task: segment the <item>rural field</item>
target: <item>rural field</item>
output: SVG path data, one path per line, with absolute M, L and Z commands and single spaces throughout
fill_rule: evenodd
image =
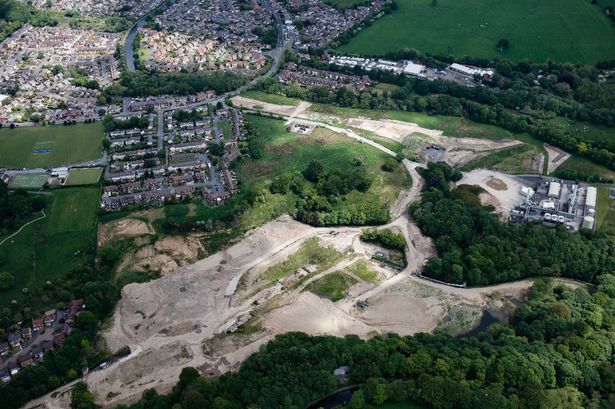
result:
M 602 8 L 583 0 L 497 0 L 493 1 L 475 0 L 458 1 L 450 0 L 398 0 L 399 9 L 377 21 L 371 26 L 361 32 L 347 44 L 337 48 L 338 52 L 346 54 L 380 55 L 405 48 L 412 48 L 437 55 L 469 56 L 487 58 L 502 56 L 516 62 L 525 58 L 538 63 L 550 59 L 561 62 L 581 62 L 592 63 L 615 58 L 615 48 L 612 43 L 615 38 L 615 24 L 608 19 Z M 510 47 L 502 53 L 495 47 L 500 39 L 509 39 Z
M 48 281 L 65 276 L 73 270 L 85 267 L 91 262 L 95 246 L 96 226 L 96 217 L 99 203 L 100 187 L 89 187 L 87 188 L 69 188 L 59 189 L 45 195 L 50 202 L 46 210 L 47 217 L 28 226 L 20 233 L 0 247 L 1 269 L 12 272 L 16 280 L 15 287 L 0 293 L 0 306 L 18 297 L 24 287 L 32 289 L 43 285 Z
M 93 160 L 102 156 L 102 143 L 103 135 L 102 126 L 98 123 L 93 124 L 80 124 L 69 126 L 26 127 L 13 129 L 0 129 L 0 167 L 9 167 L 46 168 Z

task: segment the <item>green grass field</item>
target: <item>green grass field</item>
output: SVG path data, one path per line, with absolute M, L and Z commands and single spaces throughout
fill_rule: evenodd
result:
M 10 189 L 39 190 L 47 183 L 48 178 L 48 174 L 18 174 L 10 181 L 8 185 Z
M 71 164 L 97 159 L 102 155 L 102 147 L 103 131 L 100 123 L 93 124 L 80 124 L 69 126 L 25 127 L 13 129 L 0 129 L 0 167 L 20 167 L 35 168 L 40 167 L 45 168 Z M 41 151 L 50 150 L 45 153 L 35 153 L 35 149 Z
M 599 188 L 598 204 L 596 222 L 596 229 L 601 232 L 615 236 L 615 199 L 611 199 L 607 188 Z
M 582 171 L 591 174 L 599 175 L 605 178 L 610 179 L 615 179 L 615 173 L 609 169 L 603 166 L 594 163 L 584 158 L 574 155 L 573 155 L 562 164 L 557 170 L 572 169 Z
M 248 91 L 242 94 L 243 97 L 252 99 L 268 103 L 280 105 L 284 105 L 297 106 L 301 101 L 297 99 L 275 94 L 270 94 L 260 91 L 251 90 L 253 91 Z
M 334 302 L 338 301 L 344 298 L 351 286 L 357 283 L 356 279 L 340 271 L 336 271 L 325 276 L 309 284 L 306 288 L 308 290 L 319 296 L 324 297 Z
M 337 9 L 340 10 L 351 8 L 362 4 L 367 3 L 370 1 L 368 0 L 325 0 L 324 2 Z
M 405 48 L 412 48 L 437 55 L 470 56 L 488 58 L 503 56 L 513 61 L 518 61 L 527 58 L 532 61 L 543 62 L 548 59 L 563 62 L 582 62 L 591 63 L 615 58 L 615 25 L 600 8 L 585 0 L 467 0 L 463 1 L 447 0 L 398 0 L 399 9 L 377 21 L 359 33 L 349 43 L 338 48 L 338 52 L 348 54 L 380 55 Z M 504 38 L 510 41 L 510 48 L 502 53 L 496 49 L 497 41 Z
M 373 179 L 370 189 L 364 193 L 353 191 L 347 195 L 344 204 L 349 204 L 372 200 L 389 206 L 397 197 L 400 188 L 409 186 L 410 182 L 407 178 L 407 174 L 401 165 L 393 172 L 389 173 L 381 171 L 381 167 L 388 155 L 368 145 L 357 142 L 349 138 L 321 128 L 317 129 L 309 136 L 302 136 L 288 132 L 285 128 L 283 121 L 252 115 L 247 115 L 246 120 L 253 124 L 259 129 L 265 147 L 263 158 L 258 160 L 248 160 L 242 161 L 238 169 L 238 175 L 245 184 L 257 184 L 284 173 L 303 171 L 311 160 L 319 160 L 327 171 L 340 167 L 345 168 L 353 167 L 353 160 L 358 157 L 362 158 L 364 165 Z
M 227 140 L 231 139 L 233 135 L 232 132 L 231 124 L 230 120 L 226 119 L 219 121 L 219 126 L 222 133 L 222 137 L 226 140 Z
M 84 185 L 97 184 L 100 180 L 103 170 L 100 166 L 99 168 L 74 168 L 69 171 L 69 175 L 65 184 L 67 186 L 73 186 Z
M 589 123 L 576 121 L 560 117 L 559 117 L 546 121 L 549 125 L 554 125 L 584 142 L 591 144 L 599 143 L 610 151 L 615 152 L 615 131 L 611 128 L 604 126 L 597 125 Z
M 65 276 L 73 270 L 87 267 L 92 263 L 96 242 L 96 220 L 100 194 L 100 186 L 83 188 L 64 188 L 45 194 L 51 202 L 46 209 L 47 217 L 28 226 L 12 239 L 0 246 L 0 270 L 12 272 L 17 284 L 9 290 L 0 292 L 0 305 L 4 305 L 13 299 L 17 299 L 21 293 L 22 288 L 34 289 L 58 278 Z

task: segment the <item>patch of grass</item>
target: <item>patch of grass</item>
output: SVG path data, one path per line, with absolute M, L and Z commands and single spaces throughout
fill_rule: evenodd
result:
M 271 104 L 282 105 L 297 106 L 301 101 L 297 99 L 279 95 L 264 93 L 266 92 L 251 90 L 253 91 L 248 91 L 242 94 L 241 96 Z
M 609 194 L 609 189 L 600 187 L 598 190 L 596 220 L 595 219 L 596 226 L 596 230 L 600 230 L 604 223 L 609 213 L 612 213 L 611 206 L 613 200 L 610 199 Z
M 355 7 L 369 2 L 369 0 L 325 0 L 324 2 L 329 5 L 339 10 L 342 10 Z
M 103 168 L 74 168 L 69 171 L 69 175 L 65 184 L 67 186 L 90 185 L 99 183 L 102 174 Z
M 233 132 L 231 126 L 230 120 L 226 119 L 222 119 L 224 120 L 219 121 L 219 126 L 221 130 L 222 134 L 224 140 L 230 140 L 233 136 Z
M 467 172 L 476 169 L 488 169 L 515 174 L 536 173 L 536 167 L 534 163 L 534 158 L 541 153 L 531 146 L 526 144 L 522 144 L 493 151 L 472 160 L 461 167 L 462 171 Z
M 569 169 L 573 169 L 587 173 L 601 176 L 607 179 L 615 179 L 615 172 L 614 172 L 603 166 L 594 163 L 584 158 L 574 155 L 573 155 L 564 162 L 564 163 L 557 168 L 557 170 Z
M 344 256 L 333 248 L 321 246 L 318 238 L 314 237 L 305 241 L 297 251 L 291 255 L 283 262 L 273 266 L 266 270 L 261 276 L 261 280 L 268 282 L 274 282 L 284 277 L 305 266 L 314 265 L 318 265 L 318 272 L 323 271 L 335 265 Z
M 581 141 L 591 144 L 599 144 L 610 151 L 615 151 L 615 141 L 613 128 L 593 124 L 585 122 L 576 121 L 561 117 L 557 117 L 544 122 L 546 122 L 549 126 L 554 126 L 559 128 L 565 132 L 573 135 Z
M 381 167 L 389 156 L 371 146 L 357 142 L 345 136 L 318 130 L 314 138 L 307 136 L 298 136 L 285 130 L 284 121 L 253 115 L 246 115 L 246 120 L 258 129 L 262 139 L 261 143 L 265 147 L 262 159 L 245 159 L 240 162 L 237 168 L 238 175 L 243 184 L 254 187 L 266 185 L 270 179 L 285 173 L 302 172 L 311 160 L 321 161 L 326 172 L 339 168 L 347 168 L 354 167 L 354 158 L 361 157 L 363 165 L 374 180 L 366 193 L 354 191 L 345 196 L 336 206 L 344 206 L 366 201 L 373 201 L 387 207 L 396 200 L 400 189 L 408 185 L 407 173 L 401 164 L 392 172 L 382 172 Z M 285 196 L 289 201 L 293 196 Z
M 475 206 L 481 207 L 482 205 L 479 195 L 486 191 L 479 186 L 473 185 L 461 184 L 454 189 L 451 193 L 454 198 L 463 200 Z
M 69 126 L 21 127 L 13 129 L 0 129 L 0 167 L 10 167 L 45 168 L 89 161 L 102 157 L 102 149 L 103 131 L 100 123 L 93 124 L 80 124 Z M 52 149 L 47 153 L 34 153 L 33 149 L 48 149 Z
M 359 260 L 346 269 L 361 279 L 367 282 L 376 283 L 380 281 L 380 276 L 378 272 L 373 270 L 370 270 L 365 260 Z
M 54 193 L 54 200 L 49 211 L 49 217 L 47 229 L 50 234 L 75 231 L 84 231 L 96 228 L 96 214 L 99 207 L 100 188 L 96 187 L 90 187 L 86 188 L 70 188 L 60 189 Z
M 343 299 L 347 294 L 348 289 L 353 285 L 357 283 L 356 279 L 340 271 L 336 271 L 310 283 L 306 288 L 307 290 L 312 292 L 319 296 L 327 298 L 334 302 Z
M 398 0 L 399 9 L 383 17 L 361 32 L 347 44 L 338 48 L 339 53 L 352 54 L 380 55 L 405 48 L 412 48 L 437 55 L 469 56 L 487 58 L 502 56 L 513 61 L 518 61 L 527 58 L 532 61 L 543 62 L 549 59 L 562 62 L 581 62 L 592 63 L 615 58 L 615 49 L 612 45 L 612 40 L 615 36 L 615 27 L 603 10 L 587 1 L 569 0 L 549 0 L 537 2 L 533 0 L 498 0 L 494 2 L 486 2 L 482 0 L 468 0 L 461 2 L 453 0 L 424 1 L 410 0 Z M 505 37 L 510 43 L 510 48 L 502 52 L 497 49 L 497 42 Z
M 46 194 L 52 203 L 46 209 L 47 217 L 28 226 L 20 233 L 0 247 L 0 270 L 10 271 L 14 275 L 16 282 L 15 286 L 8 290 L 0 292 L 0 305 L 5 305 L 13 299 L 20 299 L 22 288 L 33 290 L 42 286 L 47 282 L 66 276 L 75 270 L 87 269 L 92 266 L 96 245 L 96 216 L 99 205 L 100 187 L 89 187 L 87 188 L 65 188 L 56 190 Z

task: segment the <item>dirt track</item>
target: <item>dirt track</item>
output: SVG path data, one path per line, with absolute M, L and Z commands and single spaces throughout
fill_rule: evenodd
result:
M 419 198 L 422 181 L 415 169 L 421 165 L 404 159 L 404 165 L 413 179 L 412 190 L 401 193 L 392 210 L 394 221 L 387 226 L 400 230 L 407 239 L 408 268 L 396 274 L 375 265 L 387 279 L 378 284 L 360 283 L 351 288 L 347 298 L 335 303 L 298 288 L 288 291 L 277 284 L 254 293 L 238 287 L 244 274 L 260 274 L 268 267 L 284 260 L 309 238 L 318 237 L 323 245 L 334 246 L 340 251 L 349 250 L 346 258 L 328 272 L 343 268 L 358 258 L 368 259 L 368 248 L 358 240 L 361 228 L 314 228 L 297 222 L 286 216 L 270 222 L 248 234 L 242 241 L 223 251 L 148 283 L 127 285 L 124 289 L 113 318 L 113 325 L 102 335 L 111 351 L 129 344 L 133 352 L 128 358 L 101 371 L 92 372 L 86 381 L 100 403 L 109 406 L 133 401 L 139 398 L 144 390 L 154 387 L 160 392 L 166 392 L 176 383 L 182 366 L 197 366 L 205 374 L 214 375 L 237 368 L 238 364 L 276 334 L 288 331 L 338 335 L 355 334 L 364 337 L 376 332 L 395 332 L 407 334 L 433 330 L 443 321 L 453 319 L 452 310 L 465 310 L 469 318 L 464 327 L 473 326 L 477 319 L 475 312 L 488 308 L 507 308 L 507 301 L 521 299 L 532 281 L 525 281 L 478 289 L 459 289 L 423 280 L 414 275 L 434 252 L 431 241 L 422 235 L 405 211 L 408 205 Z M 516 199 L 518 187 L 514 180 L 494 172 L 482 173 L 478 171 L 468 174 L 461 183 L 480 184 L 504 206 Z M 224 335 L 225 330 L 255 311 L 255 299 L 263 308 L 250 324 L 262 328 L 250 336 Z M 301 117 L 307 106 L 274 108 L 283 116 Z M 351 130 L 327 124 L 320 125 L 362 141 L 368 141 Z M 495 176 L 506 184 L 505 190 L 492 189 L 486 182 Z M 127 231 L 146 232 L 144 226 L 118 226 L 109 227 Z M 47 397 L 48 407 L 66 407 L 64 402 Z M 369 308 L 361 310 L 355 306 L 358 299 L 369 300 Z M 389 154 L 395 153 L 374 142 L 365 142 Z M 236 105 L 255 103 L 234 98 Z M 269 104 L 258 101 L 258 105 L 270 109 Z

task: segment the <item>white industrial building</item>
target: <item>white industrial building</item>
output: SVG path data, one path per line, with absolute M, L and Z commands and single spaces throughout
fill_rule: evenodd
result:
M 425 70 L 425 66 L 411 62 L 408 62 L 405 66 L 403 70 L 404 73 L 410 75 L 419 76 Z
M 561 184 L 558 182 L 551 182 L 549 185 L 548 193 L 548 197 L 553 198 L 559 198 L 561 191 Z
M 491 77 L 495 74 L 493 69 L 484 69 L 472 67 L 456 63 L 454 63 L 449 66 L 449 70 L 453 71 L 468 77 L 472 77 L 477 74 L 482 77 L 486 76 Z
M 593 187 L 594 186 L 590 186 L 587 188 L 586 195 L 586 200 L 585 205 L 586 209 L 595 211 L 596 207 L 597 199 L 597 188 Z

